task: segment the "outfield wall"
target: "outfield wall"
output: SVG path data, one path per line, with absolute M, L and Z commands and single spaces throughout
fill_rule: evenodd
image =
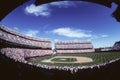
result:
M 57 50 L 57 53 L 63 54 L 68 53 L 66 54 L 73 53 L 71 54 L 80 53 L 84 53 L 88 52 L 86 53 L 91 52 L 95 52 L 95 50 L 93 49 L 85 49 L 81 50 Z

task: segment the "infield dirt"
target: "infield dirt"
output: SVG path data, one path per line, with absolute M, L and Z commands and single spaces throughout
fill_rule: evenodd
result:
M 93 62 L 93 59 L 88 57 L 84 57 L 76 56 L 56 56 L 54 57 L 46 60 L 42 60 L 42 62 L 47 63 L 84 63 Z M 51 60 L 55 58 L 62 58 L 60 59 L 65 58 L 75 58 L 78 59 L 74 62 L 64 62 L 52 61 Z

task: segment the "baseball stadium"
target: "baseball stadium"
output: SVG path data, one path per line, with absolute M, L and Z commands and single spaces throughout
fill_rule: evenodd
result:
M 1 21 L 0 26 L 0 70 L 1 78 L 5 80 L 11 79 L 12 80 L 118 80 L 120 79 L 119 75 L 120 71 L 119 66 L 120 68 L 120 41 L 115 41 L 112 46 L 95 48 L 93 44 L 92 40 L 81 40 L 83 41 L 78 40 L 64 41 L 65 40 L 59 41 L 59 40 L 54 42 L 53 43 L 52 38 L 37 37 L 29 36 L 12 29 L 8 26 L 5 26 Z M 21 2 L 14 0 L 12 0 L 13 2 L 10 6 L 14 3 L 18 2 L 16 5 L 9 8 L 11 10 L 5 10 L 4 8 L 0 8 L 1 9 L 3 9 L 4 13 L 0 12 L 0 20 L 2 20 L 10 11 L 28 1 L 26 0 L 21 0 Z M 116 3 L 119 7 L 119 3 L 115 0 L 113 0 L 113 2 L 110 1 L 112 0 L 104 0 L 100 2 L 100 1 L 95 0 L 95 2 L 92 0 L 86 0 L 85 1 L 90 2 L 92 2 L 109 7 L 112 3 Z M 50 1 L 52 0 L 45 1 L 42 2 L 38 0 L 35 0 L 35 5 L 41 5 L 49 2 L 53 2 L 57 0 Z M 117 10 L 116 13 L 114 11 L 114 16 L 119 23 L 119 21 L 120 17 L 117 17 Z M 7 5 L 8 3 L 4 2 L 3 3 Z M 106 35 L 102 36 L 106 38 Z M 85 0 L 82 0 L 79 1 L 84 1 Z M 2 1 L 0 1 L 1 5 Z M 118 10 L 120 10 L 119 8 L 118 6 Z M 103 2 L 105 1 L 106 3 Z M 72 35 L 72 30 L 71 33 Z

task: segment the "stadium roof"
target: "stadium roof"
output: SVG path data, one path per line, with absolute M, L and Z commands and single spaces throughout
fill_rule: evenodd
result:
M 23 4 L 28 1 L 30 0 L 19 0 L 21 1 L 17 0 L 0 0 L 0 21 L 8 14 L 13 10 L 19 6 Z M 82 1 L 93 2 L 98 4 L 103 5 L 107 7 L 111 8 L 112 2 L 116 3 L 118 5 L 117 9 L 113 12 L 112 16 L 118 21 L 120 22 L 120 14 L 119 16 L 120 12 L 120 2 L 119 4 L 120 0 L 68 0 L 71 1 Z M 67 1 L 65 0 L 35 0 L 35 3 L 34 3 L 36 6 L 47 3 L 51 2 L 60 1 Z

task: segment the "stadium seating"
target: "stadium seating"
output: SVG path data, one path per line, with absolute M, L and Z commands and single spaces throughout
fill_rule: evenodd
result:
M 51 41 L 48 39 L 39 38 L 35 38 L 23 35 L 19 33 L 18 33 L 15 31 L 3 26 L 4 25 L 0 25 L 0 39 L 10 42 L 19 44 L 24 45 L 26 45 L 40 48 L 51 48 Z
M 36 38 L 31 37 L 23 35 L 17 32 L 6 27 L 2 25 L 0 25 L 0 45 L 1 43 L 0 47 L 0 49 L 1 47 L 0 52 L 10 58 L 16 60 L 14 61 L 24 62 L 26 58 L 34 57 L 38 57 L 46 55 L 51 55 L 52 53 L 52 48 L 50 39 Z
M 76 42 L 72 41 L 74 42 L 57 42 L 55 43 L 55 47 L 57 51 L 57 53 L 79 53 L 90 52 L 94 52 L 95 51 L 91 42 L 87 41 L 81 42 Z
M 120 50 L 120 41 L 118 41 L 116 42 L 115 43 L 113 46 L 113 49 L 116 50 Z
M 46 55 L 51 55 L 52 51 L 50 50 L 40 50 L 36 49 L 38 50 L 34 49 L 35 50 L 27 49 L 13 48 L 3 48 L 2 50 L 1 48 L 1 53 L 17 61 L 21 61 L 19 62 L 24 61 L 25 61 L 25 58 L 38 57 Z

